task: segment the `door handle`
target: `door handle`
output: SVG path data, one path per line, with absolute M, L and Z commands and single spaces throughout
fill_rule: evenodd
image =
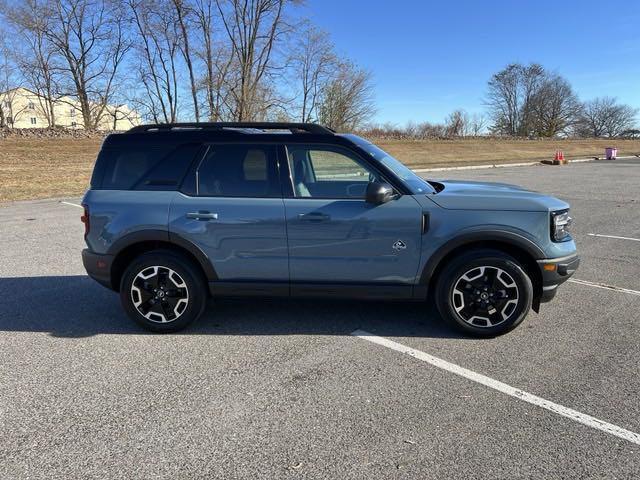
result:
M 196 212 L 191 212 L 186 214 L 186 217 L 190 219 L 203 220 L 217 220 L 218 218 L 218 214 L 216 213 L 212 213 L 205 211 L 200 211 Z
M 303 214 L 299 214 L 298 217 L 299 221 L 318 222 L 327 221 L 331 219 L 330 215 L 325 214 L 318 212 L 310 212 L 312 213 Z

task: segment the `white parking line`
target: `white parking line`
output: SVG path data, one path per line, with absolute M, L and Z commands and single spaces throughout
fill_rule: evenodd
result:
M 81 205 L 69 202 L 64 201 L 60 201 L 61 205 L 62 204 L 68 205 L 80 208 L 85 208 Z
M 609 290 L 611 290 L 623 293 L 640 296 L 640 291 L 614 286 L 602 283 L 585 281 L 586 280 L 574 279 L 569 279 L 568 282 L 587 286 Z
M 640 239 L 636 238 L 619 236 L 609 235 L 590 233 L 586 234 L 589 236 L 607 238 L 624 240 L 635 241 L 640 242 Z
M 570 419 L 587 426 L 621 438 L 635 444 L 640 445 L 640 434 L 633 432 L 583 413 L 563 406 L 511 386 L 499 381 L 420 351 L 382 337 L 377 336 L 362 330 L 355 330 L 351 335 L 391 349 L 410 356 L 436 367 L 498 391 Z

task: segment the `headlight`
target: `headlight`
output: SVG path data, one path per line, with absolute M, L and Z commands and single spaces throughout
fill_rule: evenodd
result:
M 551 237 L 553 241 L 558 242 L 566 241 L 571 239 L 569 228 L 572 222 L 572 218 L 569 216 L 569 212 L 570 211 L 566 210 L 561 211 L 551 212 Z

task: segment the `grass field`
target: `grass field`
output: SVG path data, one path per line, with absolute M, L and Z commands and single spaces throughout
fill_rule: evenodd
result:
M 508 140 L 489 138 L 471 138 L 469 139 L 412 141 L 408 140 L 373 140 L 376 144 L 399 159 L 412 168 L 447 167 L 453 166 L 516 163 L 552 159 L 556 150 L 562 150 L 567 159 L 603 157 L 605 147 L 614 146 L 618 148 L 618 156 L 633 155 L 640 154 L 640 140 L 575 139 L 525 140 L 518 139 Z
M 94 161 L 102 139 L 45 139 L 7 138 L 0 140 L 0 202 L 29 199 L 62 197 L 82 194 L 87 188 Z M 561 149 L 567 158 L 602 156 L 605 147 L 613 144 L 619 148 L 619 156 L 640 154 L 640 140 L 503 140 L 475 138 L 474 139 L 413 141 L 409 140 L 373 140 L 382 148 L 413 168 L 420 168 L 485 164 L 495 164 L 541 160 L 552 158 L 555 150 Z

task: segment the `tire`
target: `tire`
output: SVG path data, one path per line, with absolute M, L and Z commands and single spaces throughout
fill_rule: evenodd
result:
M 122 276 L 120 287 L 120 298 L 124 309 L 130 318 L 146 329 L 154 332 L 165 333 L 175 332 L 183 329 L 201 316 L 205 308 L 207 299 L 206 281 L 193 262 L 179 254 L 168 250 L 156 250 L 141 255 L 133 260 Z
M 437 308 L 445 321 L 461 332 L 480 337 L 494 337 L 508 332 L 520 324 L 527 316 L 531 308 L 533 297 L 533 289 L 531 280 L 517 260 L 501 251 L 487 249 L 468 252 L 453 259 L 439 275 L 435 291 Z

